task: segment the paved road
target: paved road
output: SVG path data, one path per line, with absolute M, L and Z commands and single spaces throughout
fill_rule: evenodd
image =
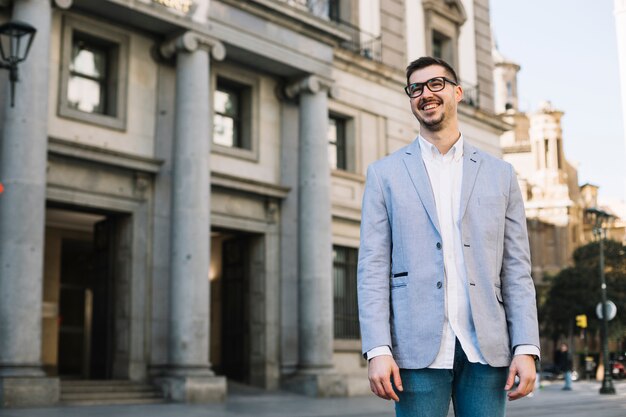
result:
M 226 404 L 202 406 L 174 404 L 118 406 L 63 407 L 32 409 L 20 409 L 0 410 L 0 417 L 140 417 L 292 417 L 393 417 L 393 404 L 373 397 L 365 397 L 334 399 L 312 399 L 289 393 L 234 389 L 236 393 L 230 395 Z M 598 395 L 599 383 L 593 382 L 578 382 L 574 384 L 574 391 L 567 392 L 561 391 L 561 384 L 549 385 L 538 391 L 532 397 L 509 403 L 507 417 L 626 417 L 626 382 L 615 383 L 618 394 L 613 396 Z

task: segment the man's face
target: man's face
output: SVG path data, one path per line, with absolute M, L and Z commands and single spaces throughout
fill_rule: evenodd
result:
M 414 98 L 410 98 L 411 110 L 420 123 L 421 127 L 433 132 L 442 130 L 457 120 L 457 104 L 462 98 L 462 88 L 446 82 L 445 87 L 440 91 L 433 93 L 428 87 L 424 86 L 422 94 L 418 97 Z M 451 78 L 442 66 L 434 65 L 414 71 L 409 78 L 409 84 L 416 83 L 423 83 L 435 77 L 442 77 Z

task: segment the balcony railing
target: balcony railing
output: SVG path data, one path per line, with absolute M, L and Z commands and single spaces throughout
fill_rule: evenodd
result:
M 372 34 L 362 30 L 358 27 L 347 22 L 341 21 L 336 22 L 340 29 L 350 35 L 350 40 L 341 43 L 341 47 L 351 51 L 373 61 L 382 62 L 382 45 L 381 36 Z
M 462 82 L 463 92 L 464 98 L 463 96 L 462 102 L 470 106 L 475 108 L 479 108 L 479 90 L 478 85 L 471 84 Z
M 308 0 L 279 0 L 285 3 L 286 3 L 291 6 L 295 7 L 302 10 L 309 10 Z
M 381 36 L 372 34 L 362 30 L 357 26 L 338 18 L 338 10 L 332 10 L 329 0 L 278 0 L 284 3 L 299 10 L 306 11 L 319 18 L 333 22 L 344 32 L 350 35 L 350 40 L 344 41 L 340 44 L 341 47 L 371 60 L 381 62 L 382 60 L 382 47 Z

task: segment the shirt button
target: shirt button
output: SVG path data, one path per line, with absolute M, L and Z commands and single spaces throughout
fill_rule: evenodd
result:
M 442 286 L 442 282 L 440 280 L 438 283 L 437 281 L 437 285 L 436 283 L 438 289 L 441 289 Z
M 442 246 L 440 242 L 439 243 L 438 241 L 436 245 L 437 249 L 441 249 Z

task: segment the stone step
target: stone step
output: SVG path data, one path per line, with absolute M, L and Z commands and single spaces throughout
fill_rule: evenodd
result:
M 69 393 L 61 392 L 61 401 L 80 400 L 101 399 L 105 400 L 120 399 L 139 399 L 162 398 L 162 395 L 156 391 L 150 392 L 96 392 Z
M 150 385 L 145 384 L 127 385 L 87 385 L 83 386 L 79 385 L 74 385 L 66 386 L 62 384 L 61 391 L 63 394 L 68 393 L 85 393 L 92 392 L 90 393 L 105 392 L 147 392 L 154 391 L 157 389 Z
M 148 384 L 131 381 L 111 380 L 66 380 L 61 382 L 60 403 L 68 405 L 94 405 L 117 404 L 142 404 L 161 403 L 165 402 L 162 392 L 157 388 Z
M 109 385 L 124 386 L 141 384 L 141 383 L 129 380 L 94 380 L 72 379 L 61 379 L 61 386 L 104 386 Z
M 97 399 L 75 400 L 67 400 L 61 399 L 59 405 L 85 406 L 100 405 L 127 405 L 134 404 L 132 405 L 141 404 L 159 404 L 166 403 L 166 400 L 162 398 L 153 398 L 131 399 L 121 399 L 117 398 L 115 399 Z

